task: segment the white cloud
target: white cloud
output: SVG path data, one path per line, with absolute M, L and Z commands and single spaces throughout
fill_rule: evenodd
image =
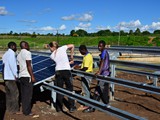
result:
M 66 28 L 66 26 L 65 25 L 61 25 L 59 28 L 59 30 L 65 30 Z
M 74 20 L 86 22 L 92 21 L 93 17 L 90 13 L 85 13 L 81 15 L 75 15 L 65 16 L 60 19 L 64 20 Z
M 91 14 L 86 13 L 84 14 L 78 18 L 77 19 L 77 20 L 82 21 L 89 21 L 87 22 L 92 21 L 93 17 Z
M 122 27 L 126 27 L 130 28 L 141 27 L 141 22 L 138 20 L 134 21 L 131 21 L 127 23 L 128 22 L 123 22 L 119 23 L 119 26 Z
M 42 27 L 37 30 L 44 31 L 52 31 L 56 30 L 56 29 L 50 26 L 45 26 L 47 27 Z
M 110 31 L 111 27 L 109 26 L 106 27 L 102 26 L 97 26 L 96 29 L 99 30 L 105 30 L 109 29 Z
M 69 16 L 65 16 L 60 19 L 64 20 L 74 20 L 75 19 L 75 15 L 71 15 Z
M 129 22 L 120 22 L 115 28 L 115 29 L 120 30 L 128 31 L 129 30 L 134 30 L 138 28 L 141 28 L 142 26 L 140 20 L 137 20 L 133 21 L 133 20 Z
M 85 23 L 87 24 L 81 23 L 80 22 L 78 26 L 81 27 L 90 27 L 91 25 L 91 23 Z
M 3 16 L 7 15 L 8 13 L 8 12 L 5 7 L 1 6 L 0 7 L 0 15 Z
M 158 30 L 156 29 L 160 30 L 160 22 L 151 22 L 153 23 L 149 26 L 149 30 L 153 31 L 154 30 Z
M 88 30 L 91 25 L 91 23 L 85 23 L 87 24 L 82 23 L 79 23 L 79 25 L 75 27 L 75 30 L 83 29 L 84 30 Z
M 141 20 L 134 20 L 136 21 L 124 22 L 120 22 L 117 26 L 110 28 L 110 29 L 114 31 L 115 30 L 116 31 L 123 30 L 127 32 L 130 30 L 136 30 L 138 28 L 142 31 L 140 32 L 147 31 L 154 32 L 152 31 L 159 29 L 160 31 L 160 22 L 152 22 L 152 24 L 148 25 L 142 25 L 140 21 Z
M 34 20 L 19 20 L 19 22 L 32 23 L 36 23 L 38 21 Z
M 151 28 L 150 27 L 149 25 L 145 25 L 141 27 L 141 31 L 147 31 Z
M 46 26 L 38 28 L 37 27 L 35 28 L 31 28 L 30 31 L 39 31 L 43 32 L 52 31 L 57 31 L 57 30 L 61 31 L 66 29 L 66 26 L 65 25 L 61 25 L 59 28 L 55 28 L 51 26 Z

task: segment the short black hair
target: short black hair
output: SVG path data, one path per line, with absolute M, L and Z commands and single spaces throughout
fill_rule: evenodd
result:
M 79 50 L 86 50 L 87 52 L 87 49 L 85 45 L 80 45 L 79 48 Z
M 100 40 L 98 44 L 102 44 L 105 48 L 106 42 L 104 40 Z
M 21 49 L 23 49 L 25 45 L 27 42 L 25 41 L 21 41 L 20 44 Z
M 9 42 L 8 44 L 8 48 L 11 48 L 12 46 L 16 46 L 16 43 L 14 42 Z

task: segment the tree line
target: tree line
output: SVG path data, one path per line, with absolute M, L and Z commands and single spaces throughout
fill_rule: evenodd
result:
M 0 35 L 6 35 L 21 36 L 30 36 L 34 38 L 34 37 L 39 36 L 71 36 L 76 37 L 80 36 L 78 37 L 90 36 L 94 37 L 95 36 L 126 36 L 130 35 L 141 36 L 141 35 L 143 36 L 156 35 L 154 36 L 160 35 L 160 30 L 156 30 L 152 33 L 148 31 L 143 31 L 142 33 L 138 27 L 135 31 L 131 30 L 128 32 L 126 32 L 122 30 L 118 31 L 120 32 L 111 31 L 108 29 L 104 30 L 100 30 L 97 32 L 93 33 L 89 33 L 86 31 L 82 29 L 76 30 L 71 30 L 69 35 L 61 34 L 57 32 L 56 34 L 50 33 L 45 34 L 35 33 L 37 32 L 30 33 L 26 32 L 22 33 L 18 33 L 11 31 L 8 33 L 0 33 Z

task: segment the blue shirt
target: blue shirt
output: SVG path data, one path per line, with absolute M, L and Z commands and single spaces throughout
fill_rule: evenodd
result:
M 109 54 L 107 50 L 105 49 L 101 52 L 100 57 L 101 58 L 99 59 L 104 60 L 104 62 L 100 75 L 109 76 L 110 74 L 110 67 Z

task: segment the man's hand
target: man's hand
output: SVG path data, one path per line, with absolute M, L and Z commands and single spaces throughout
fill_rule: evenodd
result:
M 100 72 L 98 70 L 95 74 L 95 76 L 101 75 L 100 74 Z
M 74 64 L 73 69 L 80 69 L 80 66 L 79 65 L 75 65 Z
M 72 60 L 68 63 L 70 64 L 74 64 L 74 61 Z
M 37 82 L 36 81 L 34 77 L 31 77 L 31 82 L 33 83 Z

